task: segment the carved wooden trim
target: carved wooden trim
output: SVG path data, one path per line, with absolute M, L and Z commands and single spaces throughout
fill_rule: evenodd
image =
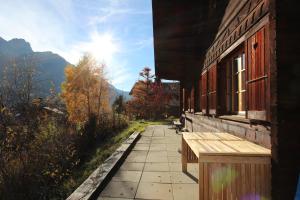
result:
M 204 70 L 208 67 L 219 58 L 219 56 L 229 48 L 254 26 L 257 22 L 265 16 L 269 11 L 269 0 L 249 0 L 241 9 L 236 16 L 216 39 L 208 50 L 205 57 L 204 66 Z

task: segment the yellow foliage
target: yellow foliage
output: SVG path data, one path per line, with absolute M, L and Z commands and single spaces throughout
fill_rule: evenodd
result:
M 103 113 L 108 112 L 110 108 L 109 105 L 109 92 L 108 83 L 105 77 L 103 64 L 97 64 L 97 62 L 89 56 L 85 55 L 79 62 L 77 66 L 68 65 L 65 69 L 65 75 L 66 79 L 62 86 L 62 97 L 66 104 L 67 110 L 69 114 L 69 121 L 76 123 L 84 123 L 88 118 L 92 114 L 98 117 Z

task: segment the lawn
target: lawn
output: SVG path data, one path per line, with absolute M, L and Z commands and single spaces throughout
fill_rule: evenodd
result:
M 158 125 L 170 123 L 167 121 L 148 121 L 140 120 L 138 121 L 133 121 L 129 123 L 128 127 L 121 131 L 117 133 L 96 145 L 94 149 L 91 152 L 87 160 L 78 168 L 72 173 L 71 177 L 66 180 L 62 186 L 61 191 L 67 196 L 71 194 L 85 179 L 87 179 L 90 174 L 101 164 L 121 145 L 123 141 L 127 139 L 134 131 L 143 132 L 147 126 L 152 125 Z

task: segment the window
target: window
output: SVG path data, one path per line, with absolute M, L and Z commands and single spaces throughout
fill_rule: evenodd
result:
M 225 68 L 222 73 L 226 73 L 226 79 L 225 84 L 224 86 L 220 85 L 220 87 L 227 87 L 225 88 L 226 94 L 226 110 L 227 114 L 238 114 L 245 115 L 246 105 L 246 79 L 245 75 L 246 71 L 245 66 L 245 55 L 244 51 L 238 51 L 238 52 L 231 56 L 226 59 L 225 62 L 222 67 Z
M 233 59 L 233 74 L 232 72 L 233 80 L 233 86 L 234 90 L 232 96 L 233 94 L 234 104 L 234 111 L 238 113 L 239 114 L 245 114 L 246 107 L 245 104 L 246 80 L 245 82 L 245 55 L 243 52 L 242 54 L 238 56 Z

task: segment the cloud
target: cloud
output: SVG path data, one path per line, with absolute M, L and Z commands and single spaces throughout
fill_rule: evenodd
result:
M 129 7 L 124 6 L 124 1 L 122 2 L 123 1 L 113 0 L 115 1 L 110 1 L 109 5 L 106 6 L 108 7 L 100 8 L 99 9 L 97 15 L 90 17 L 89 22 L 88 24 L 94 26 L 103 23 L 109 22 L 113 19 L 119 16 L 138 15 L 150 15 L 152 11 L 148 10 L 144 10 L 128 8 Z
M 137 50 L 138 50 L 148 47 L 152 47 L 153 45 L 153 38 L 152 36 L 146 39 L 142 39 L 138 41 L 135 43 L 136 49 Z
M 70 62 L 76 65 L 84 53 L 89 53 L 100 63 L 104 63 L 106 66 L 105 70 L 108 78 L 112 84 L 116 86 L 120 86 L 125 83 L 132 78 L 132 74 L 128 71 L 128 62 L 124 59 L 119 59 L 118 54 L 122 54 L 123 50 L 121 43 L 120 45 L 120 40 L 116 38 L 113 34 L 108 32 L 103 33 L 95 32 L 95 31 L 90 33 L 87 41 L 79 42 L 75 44 L 67 51 L 58 52 Z
M 100 62 L 105 62 L 107 66 L 107 75 L 115 86 L 128 89 L 134 81 L 133 79 L 138 75 L 138 66 L 149 65 L 148 61 L 152 55 L 150 49 L 153 42 L 151 27 L 151 4 L 150 0 L 146 1 L 136 0 L 102 0 L 92 1 L 70 0 L 45 0 L 41 1 L 37 0 L 0 0 L 0 36 L 7 40 L 14 38 L 22 38 L 29 41 L 34 51 L 51 51 L 59 54 L 75 65 L 85 52 L 89 52 Z
M 61 49 L 66 46 L 66 39 L 68 36 L 69 31 L 72 31 L 72 27 L 69 26 L 67 31 L 65 27 L 66 22 L 64 19 L 72 20 L 72 11 L 70 7 L 64 2 L 60 7 L 58 4 L 58 0 L 54 1 L 48 1 L 52 4 L 45 3 L 43 4 L 38 1 L 31 0 L 25 1 L 16 0 L 12 0 L 5 3 L 1 3 L 0 10 L 0 34 L 3 38 L 7 39 L 18 38 L 22 38 L 30 42 L 33 50 L 38 51 L 54 51 L 57 49 Z M 69 2 L 70 0 L 65 1 Z M 59 15 L 56 13 L 60 13 Z
M 114 55 L 120 51 L 121 51 L 121 47 L 118 43 L 116 38 L 114 38 L 113 34 L 107 32 L 105 33 L 101 33 L 94 31 L 89 34 L 89 37 L 87 41 L 80 41 L 71 46 L 69 50 L 65 52 L 61 52 L 67 60 L 74 64 L 78 62 L 81 56 L 85 53 L 90 53 L 98 62 L 102 62 L 104 61 L 108 63 L 112 61 Z
M 108 20 L 117 15 L 127 14 L 131 11 L 128 9 L 107 8 L 103 9 L 100 9 L 100 14 L 99 14 L 96 16 L 92 16 L 89 21 L 88 24 L 91 25 L 95 25 L 107 22 Z

